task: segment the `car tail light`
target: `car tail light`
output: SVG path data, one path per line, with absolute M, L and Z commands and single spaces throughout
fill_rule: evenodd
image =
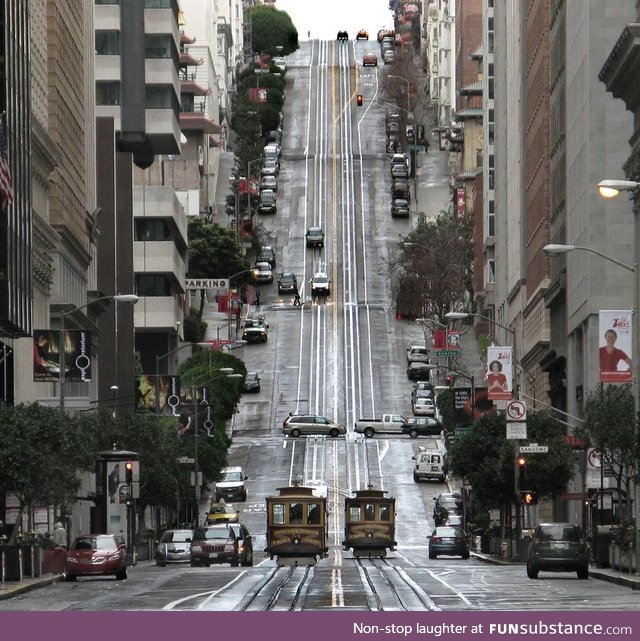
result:
M 464 540 L 465 540 L 463 536 L 460 536 L 456 538 L 457 542 L 464 542 Z
M 434 536 L 433 538 L 432 536 L 432 542 L 436 543 L 440 543 L 441 541 L 441 537 Z

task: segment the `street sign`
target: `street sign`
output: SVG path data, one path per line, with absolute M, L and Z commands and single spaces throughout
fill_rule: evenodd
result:
M 516 400 L 507 401 L 506 414 L 507 421 L 526 421 L 526 405 L 524 401 Z
M 192 458 L 184 456 L 176 459 L 176 461 L 180 464 L 194 464 L 195 462 L 195 458 Z
M 532 443 L 525 446 L 521 446 L 519 449 L 520 453 L 548 453 L 548 446 L 544 445 L 539 445 L 536 443 Z
M 411 150 L 422 152 L 426 151 L 424 145 L 414 144 L 409 144 L 408 147 Z
M 454 357 L 459 355 L 459 350 L 436 350 L 435 353 L 436 357 Z
M 455 438 L 459 438 L 471 432 L 472 427 L 468 426 L 461 426 L 463 427 L 458 427 L 454 428 L 454 436 Z
M 229 289 L 229 278 L 207 278 L 193 279 L 187 278 L 184 283 L 185 289 Z
M 527 439 L 527 426 L 526 422 L 520 422 L 508 422 L 506 425 L 506 436 L 507 440 Z

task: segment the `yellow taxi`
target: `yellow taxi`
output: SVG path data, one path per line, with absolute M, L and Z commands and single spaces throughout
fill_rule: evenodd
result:
M 223 499 L 220 502 L 211 504 L 208 514 L 207 513 L 206 525 L 221 523 L 238 522 L 239 518 L 238 512 L 233 505 L 225 503 Z

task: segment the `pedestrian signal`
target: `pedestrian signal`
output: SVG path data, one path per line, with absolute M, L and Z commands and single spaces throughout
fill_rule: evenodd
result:
M 521 493 L 522 503 L 525 505 L 532 505 L 537 503 L 537 498 L 535 492 L 528 490 L 530 491 L 522 491 Z
M 363 95 L 359 94 L 357 96 L 357 106 L 363 106 Z

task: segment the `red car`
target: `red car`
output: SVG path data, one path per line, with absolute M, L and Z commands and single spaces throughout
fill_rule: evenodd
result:
M 74 581 L 79 576 L 114 575 L 117 580 L 127 579 L 126 560 L 125 555 L 126 545 L 116 540 L 115 534 L 80 535 L 73 541 L 67 554 L 63 575 L 66 581 Z
M 368 54 L 363 56 L 363 67 L 366 66 L 377 66 L 378 62 L 377 60 L 377 56 L 373 54 Z

